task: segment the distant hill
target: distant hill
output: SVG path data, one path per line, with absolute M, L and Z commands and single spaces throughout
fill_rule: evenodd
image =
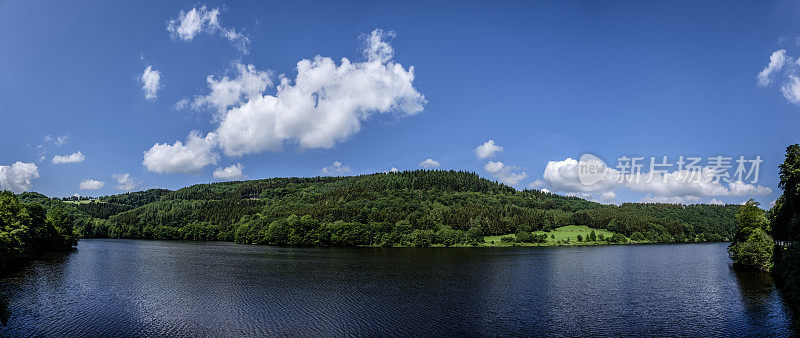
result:
M 60 206 L 74 215 L 77 231 L 85 237 L 209 240 L 235 241 L 242 243 L 288 245 L 411 245 L 478 241 L 482 236 L 551 229 L 567 225 L 582 225 L 613 231 L 635 239 L 656 242 L 715 241 L 729 239 L 735 226 L 736 205 L 688 205 L 626 203 L 619 206 L 599 204 L 575 197 L 569 197 L 533 190 L 518 191 L 505 185 L 485 179 L 472 172 L 429 170 L 417 170 L 346 177 L 279 178 L 195 185 L 174 191 L 158 189 L 100 197 L 97 201 L 86 203 L 67 203 L 35 193 L 22 193 L 19 200 L 27 203 L 36 202 L 47 208 Z

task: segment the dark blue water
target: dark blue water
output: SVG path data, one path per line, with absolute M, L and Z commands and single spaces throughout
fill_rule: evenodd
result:
M 391 335 L 665 335 L 765 335 L 792 336 L 791 317 L 769 275 L 731 270 L 725 244 L 708 244 L 533 248 L 280 248 L 218 243 L 118 240 L 81 240 L 77 252 L 53 255 L 0 282 L 6 309 L 0 335 L 97 336 L 154 336 Z

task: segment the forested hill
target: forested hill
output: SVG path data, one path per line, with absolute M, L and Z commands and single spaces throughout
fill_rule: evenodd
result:
M 73 213 L 77 231 L 84 237 L 213 240 L 282 245 L 399 245 L 458 244 L 478 241 L 482 236 L 553 229 L 564 225 L 584 225 L 620 233 L 635 240 L 658 242 L 707 241 L 725 240 L 730 237 L 735 226 L 736 205 L 698 205 L 642 204 L 604 205 L 580 199 L 532 190 L 519 191 L 469 172 L 417 170 L 346 177 L 282 178 L 195 185 L 174 191 L 158 189 L 101 197 L 94 201 L 64 201 L 34 193 L 21 193 L 20 200 L 27 203 L 37 202 L 48 208 L 59 206 Z

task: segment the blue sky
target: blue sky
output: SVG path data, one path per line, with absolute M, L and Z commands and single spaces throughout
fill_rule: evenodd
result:
M 792 91 L 800 31 L 800 5 L 795 1 L 711 2 L 464 2 L 454 3 L 406 2 L 122 2 L 0 1 L 0 113 L 3 123 L 0 153 L 4 189 L 39 191 L 50 196 L 101 195 L 158 187 L 170 189 L 227 179 L 367 173 L 418 168 L 429 158 L 442 169 L 464 169 L 523 188 L 532 187 L 616 203 L 631 201 L 723 202 L 737 203 L 752 197 L 766 205 L 777 197 L 777 169 L 787 145 L 797 142 L 800 108 Z M 570 182 L 568 158 L 577 159 L 586 152 L 596 155 L 612 166 L 619 156 L 699 156 L 762 157 L 759 181 L 747 188 L 663 186 L 583 188 Z M 305 75 L 319 76 L 319 83 L 298 84 L 298 62 L 305 59 L 311 64 Z M 149 99 L 142 78 L 148 65 L 160 78 Z M 758 74 L 770 64 L 770 56 L 781 49 L 785 58 L 759 83 Z M 209 83 L 236 89 L 229 103 L 214 95 Z M 474 149 L 490 140 L 503 149 L 479 159 Z M 337 75 L 314 63 L 315 57 L 330 58 Z M 303 108 L 298 95 L 320 100 L 318 106 Z M 191 11 L 199 16 L 199 26 L 181 25 Z M 185 145 L 192 130 L 198 136 L 191 148 Z M 61 164 L 53 158 L 78 153 Z M 353 69 L 341 69 L 342 58 L 348 59 Z M 282 77 L 289 86 L 278 95 Z M 553 173 L 544 177 L 550 161 Z

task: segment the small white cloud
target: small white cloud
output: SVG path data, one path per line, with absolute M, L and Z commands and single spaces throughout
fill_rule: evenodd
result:
M 55 155 L 51 161 L 54 164 L 60 164 L 79 163 L 85 161 L 85 156 L 79 151 L 69 155 Z
M 784 66 L 787 60 L 786 51 L 782 49 L 772 53 L 769 64 L 758 74 L 758 84 L 761 86 L 767 86 L 772 82 L 771 75 L 781 70 Z
M 422 161 L 419 164 L 418 163 L 419 167 L 428 169 L 433 168 L 439 167 L 440 165 L 440 163 L 430 158 L 429 158 Z
M 545 182 L 537 179 L 533 182 L 532 182 L 527 186 L 532 189 L 541 189 L 545 186 Z
M 351 170 L 348 165 L 343 165 L 340 161 L 336 161 L 330 166 L 325 167 L 320 170 L 324 176 L 343 176 L 349 174 Z
M 395 167 L 392 167 L 388 172 L 392 173 L 396 173 L 399 172 L 399 169 Z
M 221 167 L 214 170 L 213 175 L 214 179 L 225 180 L 239 180 L 244 177 L 243 172 L 243 166 L 239 163 L 226 167 Z
M 132 176 L 128 173 L 122 173 L 120 174 L 114 174 L 113 177 L 117 182 L 118 184 L 116 187 L 121 190 L 128 191 L 132 191 L 137 185 L 135 181 Z
M 161 174 L 168 173 L 199 174 L 205 166 L 216 164 L 219 156 L 213 151 L 214 141 L 217 135 L 210 133 L 205 137 L 201 137 L 198 131 L 191 132 L 185 145 L 181 141 L 177 141 L 172 145 L 166 143 L 160 144 L 157 143 L 144 153 L 144 159 L 143 164 L 149 171 Z
M 491 139 L 486 142 L 475 148 L 475 153 L 478 159 L 486 159 L 491 158 L 498 152 L 503 152 L 503 147 L 495 144 L 494 140 Z
M 611 204 L 615 202 L 617 196 L 614 191 L 605 192 L 598 194 L 594 193 L 580 192 L 574 192 L 566 193 L 565 196 L 579 197 L 586 200 L 603 204 Z M 541 190 L 548 192 L 546 188 Z
M 160 82 L 161 74 L 158 70 L 152 69 L 152 66 L 148 65 L 141 76 L 140 81 L 145 94 L 145 98 L 148 100 L 153 100 L 157 98 L 157 93 L 161 87 Z
M 507 166 L 502 162 L 489 161 L 484 167 L 484 169 L 501 182 L 513 186 L 518 185 L 520 181 L 524 180 L 528 175 L 524 172 L 514 172 L 520 169 L 514 166 Z
M 244 34 L 233 29 L 222 27 L 219 21 L 219 16 L 220 12 L 218 8 L 208 10 L 206 6 L 198 8 L 194 7 L 188 11 L 181 10 L 177 19 L 171 19 L 168 24 L 167 29 L 173 38 L 178 38 L 185 41 L 191 41 L 198 33 L 203 32 L 210 34 L 217 34 L 235 45 L 238 49 L 244 53 L 248 53 L 247 46 L 249 39 Z
M 643 203 L 658 203 L 681 204 L 696 204 L 700 199 L 696 196 L 653 196 L 648 194 L 640 201 Z
M 92 179 L 86 179 L 82 181 L 81 180 L 79 187 L 82 190 L 96 190 L 101 189 L 104 187 L 105 183 L 102 181 L 100 181 Z
M 18 193 L 30 190 L 32 186 L 32 180 L 39 177 L 38 168 L 34 163 L 24 163 L 19 161 L 9 166 L 0 166 L 0 188 Z
M 708 204 L 717 205 L 723 205 L 726 204 L 722 201 L 715 198 L 712 198 L 708 203 Z
M 44 138 L 45 143 L 46 142 L 51 142 L 57 145 L 62 145 L 68 142 L 69 136 L 67 135 L 61 135 L 54 137 L 50 135 L 46 135 Z M 42 147 L 41 145 L 38 147 Z
M 601 203 L 612 203 L 616 200 L 617 194 L 613 191 L 609 191 L 601 194 L 599 201 L 601 201 Z

